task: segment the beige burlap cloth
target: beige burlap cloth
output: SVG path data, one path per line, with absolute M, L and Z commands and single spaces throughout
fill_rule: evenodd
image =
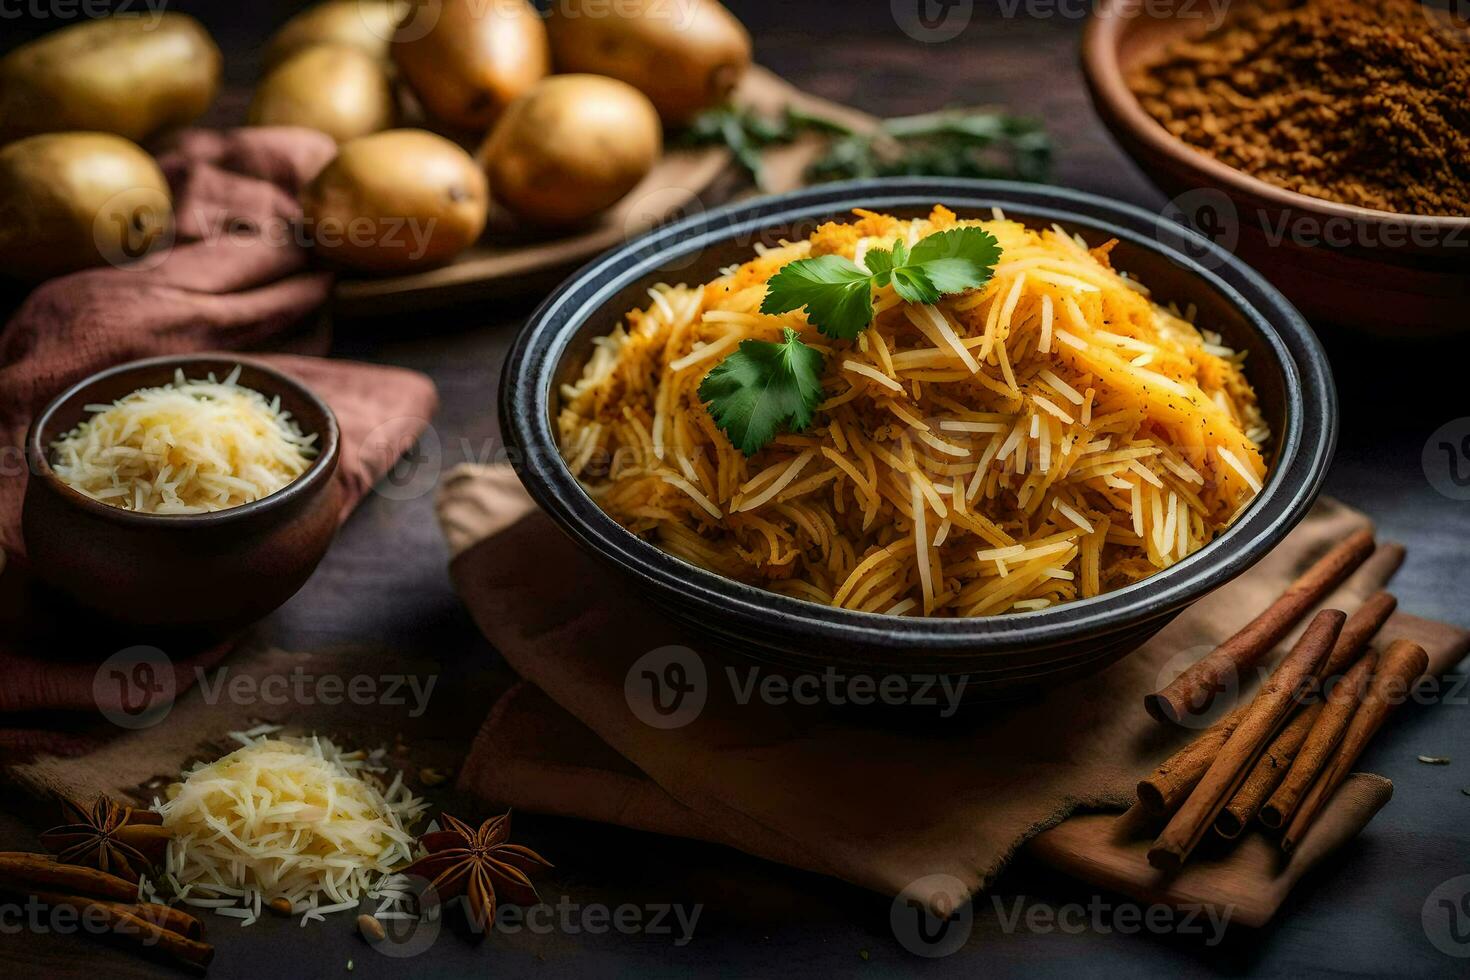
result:
M 742 696 L 750 665 L 723 659 L 693 634 L 664 618 L 623 579 L 585 554 L 534 507 L 508 466 L 456 469 L 443 487 L 438 513 L 452 551 L 452 580 L 483 631 L 525 681 L 495 704 L 461 772 L 460 786 L 498 803 L 722 843 L 761 857 L 829 875 L 891 895 L 904 894 L 942 912 L 985 887 L 1023 843 L 1043 860 L 1102 885 L 1152 900 L 1213 902 L 1235 906 L 1234 919 L 1256 925 L 1269 919 L 1296 881 L 1364 827 L 1392 793 L 1389 781 L 1365 774 L 1349 780 L 1291 861 L 1281 860 L 1272 840 L 1253 832 L 1232 849 L 1203 854 L 1176 878 L 1162 879 L 1143 860 L 1150 828 L 1106 812 L 1128 807 L 1136 780 L 1190 735 L 1162 730 L 1142 709 L 1142 698 L 1188 659 L 1232 633 L 1330 545 L 1368 522 L 1363 514 L 1324 500 L 1287 540 L 1249 573 L 1197 603 L 1141 649 L 1097 675 L 1015 704 L 963 711 L 934 731 L 879 725 L 844 713 Z M 645 654 L 671 644 L 692 648 L 707 668 L 707 703 L 690 723 L 664 730 L 639 721 L 624 690 L 629 668 Z M 1398 612 L 1381 636 L 1413 638 L 1430 652 L 1433 671 L 1444 671 L 1463 658 L 1470 634 Z M 1403 557 L 1402 548 L 1386 544 L 1328 602 L 1348 611 L 1390 579 Z

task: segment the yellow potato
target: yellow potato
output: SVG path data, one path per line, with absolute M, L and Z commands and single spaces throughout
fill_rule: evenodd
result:
M 492 198 L 521 218 L 534 224 L 563 225 L 582 221 L 614 205 L 647 175 L 661 153 L 662 127 L 653 104 L 633 86 L 604 76 L 574 74 L 549 77 L 510 106 L 481 148 L 480 158 L 489 176 Z
M 318 44 L 341 44 L 355 47 L 380 60 L 388 61 L 389 45 L 395 30 L 411 7 L 407 0 L 329 0 L 306 9 L 289 20 L 273 35 L 262 58 L 268 71 L 299 50 Z
M 0 272 L 31 282 L 105 263 L 122 265 L 140 258 L 168 239 L 172 225 L 172 206 L 168 185 L 154 159 L 133 142 L 107 133 L 54 133 L 24 138 L 0 149 Z
M 331 263 L 378 274 L 406 272 L 443 264 L 474 242 L 485 226 L 489 198 L 484 174 L 467 153 L 450 141 L 424 130 L 400 129 L 366 136 L 344 143 L 337 156 L 301 193 L 306 229 L 319 253 Z
M 427 0 L 401 23 L 390 52 L 401 75 L 429 113 L 451 127 L 484 131 L 497 119 L 506 106 L 550 72 L 550 58 L 543 19 L 526 0 Z
M 393 125 L 395 106 L 391 85 L 383 63 L 357 48 L 343 45 L 323 44 L 304 48 L 285 60 L 262 81 L 250 106 L 249 124 L 305 126 L 325 132 L 339 143 L 386 129 Z
M 123 16 L 87 21 L 45 36 L 14 50 L 0 60 L 0 143 L 39 133 L 83 130 L 115 133 L 139 142 L 165 128 L 192 122 L 212 105 L 220 83 L 221 54 L 208 34 L 195 19 L 181 14 L 168 13 L 159 15 Z
M 557 72 L 581 72 L 612 76 L 635 86 L 652 100 L 666 124 L 681 125 L 703 110 L 726 102 L 752 61 L 751 39 L 743 26 L 724 6 L 714 0 L 556 0 L 551 7 L 546 25 Z

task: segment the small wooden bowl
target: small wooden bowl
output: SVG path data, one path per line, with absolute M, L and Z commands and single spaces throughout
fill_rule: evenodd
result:
M 1145 0 L 1100 0 L 1082 39 L 1081 64 L 1097 112 L 1123 148 L 1158 187 L 1173 198 L 1165 219 L 1186 221 L 1259 270 L 1317 325 L 1341 325 L 1392 337 L 1445 335 L 1470 327 L 1470 218 L 1402 214 L 1330 202 L 1279 187 L 1236 170 L 1172 135 L 1143 108 L 1126 81 L 1133 71 L 1156 58 L 1168 44 L 1212 26 L 1204 15 L 1214 8 L 1207 5 L 1150 3 Z
M 207 356 L 169 356 L 131 362 L 88 377 L 56 397 L 35 419 L 25 439 L 29 473 L 21 526 L 34 575 L 68 600 L 114 623 L 162 631 L 206 635 L 221 634 L 261 618 L 291 597 L 315 569 L 336 533 L 343 493 L 335 477 L 340 449 L 339 425 L 327 404 L 297 381 L 247 358 Z M 95 500 L 66 485 L 49 464 L 50 444 L 88 417 L 87 404 L 109 403 L 136 390 L 169 383 L 180 368 L 188 378 L 224 377 L 238 365 L 242 368 L 238 383 L 280 401 L 306 433 L 317 433 L 319 453 L 309 469 L 286 487 L 260 500 L 226 510 L 196 515 L 162 515 L 130 512 Z

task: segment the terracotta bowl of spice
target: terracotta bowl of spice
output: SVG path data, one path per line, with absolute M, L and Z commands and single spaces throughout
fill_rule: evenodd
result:
M 1118 142 L 1171 200 L 1160 220 L 1185 223 L 1260 270 L 1320 327 L 1347 326 L 1394 338 L 1448 334 L 1470 326 L 1470 104 L 1470 26 L 1415 0 L 1241 0 L 1211 3 L 1102 0 L 1083 37 L 1082 66 L 1095 106 Z

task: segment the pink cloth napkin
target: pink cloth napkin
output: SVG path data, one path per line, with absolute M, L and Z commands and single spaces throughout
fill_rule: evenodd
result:
M 92 736 L 58 732 L 63 712 L 96 712 L 92 684 L 98 662 L 118 649 L 107 637 L 59 637 L 45 616 L 36 614 L 23 556 L 19 517 L 27 478 L 22 442 L 34 413 L 65 387 L 106 367 L 153 355 L 214 351 L 294 351 L 250 355 L 301 380 L 325 399 L 339 419 L 343 441 L 338 477 L 345 487 L 344 518 L 424 427 L 438 404 L 430 379 L 404 369 L 303 356 L 326 351 L 329 340 L 318 312 L 330 293 L 331 275 L 311 268 L 308 253 L 292 230 L 301 216 L 296 193 L 337 152 L 331 139 L 313 130 L 259 127 L 226 132 L 186 131 L 160 160 L 175 197 L 176 240 L 172 247 L 127 267 L 102 267 L 60 277 L 36 287 L 0 333 L 0 549 L 8 553 L 0 579 L 0 751 L 76 751 L 94 744 Z M 229 643 L 175 657 L 176 691 L 186 691 L 196 676 L 194 668 L 215 662 L 230 650 Z

